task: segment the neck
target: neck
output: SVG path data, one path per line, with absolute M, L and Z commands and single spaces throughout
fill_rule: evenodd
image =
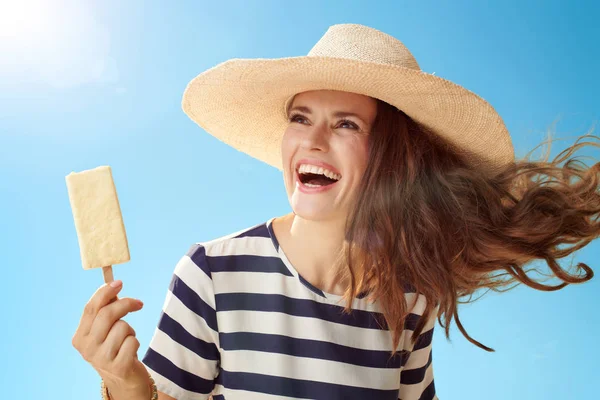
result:
M 335 263 L 344 243 L 344 220 L 326 220 L 312 221 L 291 213 L 279 218 L 279 222 L 273 225 L 274 229 L 278 228 L 275 233 L 280 239 L 280 244 L 286 256 L 302 277 L 316 287 L 329 293 L 342 294 L 343 289 L 336 281 L 336 272 L 334 268 Z

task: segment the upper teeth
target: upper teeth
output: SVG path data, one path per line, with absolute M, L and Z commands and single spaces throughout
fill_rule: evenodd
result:
M 341 175 L 333 172 L 329 170 L 322 167 L 318 167 L 313 165 L 303 164 L 301 164 L 298 170 L 299 173 L 307 173 L 318 174 L 323 175 L 329 178 L 337 181 L 337 180 L 341 179 Z

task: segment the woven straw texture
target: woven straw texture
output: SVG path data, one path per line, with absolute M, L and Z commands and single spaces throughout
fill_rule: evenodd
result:
M 231 59 L 200 74 L 189 83 L 184 93 L 182 104 L 184 112 L 205 131 L 232 147 L 281 170 L 281 140 L 288 122 L 285 113 L 287 101 L 300 92 L 325 89 L 357 93 L 380 99 L 400 109 L 427 130 L 445 139 L 464 155 L 470 164 L 492 175 L 505 165 L 514 162 L 514 151 L 511 138 L 501 118 L 489 103 L 470 91 L 445 79 L 421 71 L 417 61 L 403 44 L 393 37 L 370 27 L 354 24 L 332 25 L 307 56 L 272 59 Z

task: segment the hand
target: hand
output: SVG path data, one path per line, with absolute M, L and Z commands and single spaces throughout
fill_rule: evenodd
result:
M 139 311 L 143 305 L 141 301 L 131 298 L 118 299 L 117 295 L 123 287 L 121 281 L 115 281 L 116 288 L 108 284 L 100 287 L 85 306 L 79 325 L 72 339 L 72 344 L 84 358 L 99 374 L 115 399 L 125 398 L 149 398 L 150 391 L 148 374 L 146 368 L 138 359 L 137 354 L 140 344 L 135 335 L 134 329 L 127 323 L 120 319 L 131 312 Z

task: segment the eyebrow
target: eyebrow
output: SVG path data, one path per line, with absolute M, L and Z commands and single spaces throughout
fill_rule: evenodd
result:
M 358 119 L 366 125 L 367 125 L 366 121 L 360 116 L 358 114 L 350 112 L 341 111 L 337 111 L 333 113 L 333 116 L 337 118 L 342 118 L 347 117 L 349 116 L 358 118 Z M 290 113 L 293 111 L 299 111 L 308 114 L 312 114 L 312 110 L 308 107 L 304 106 L 294 106 L 287 112 Z

